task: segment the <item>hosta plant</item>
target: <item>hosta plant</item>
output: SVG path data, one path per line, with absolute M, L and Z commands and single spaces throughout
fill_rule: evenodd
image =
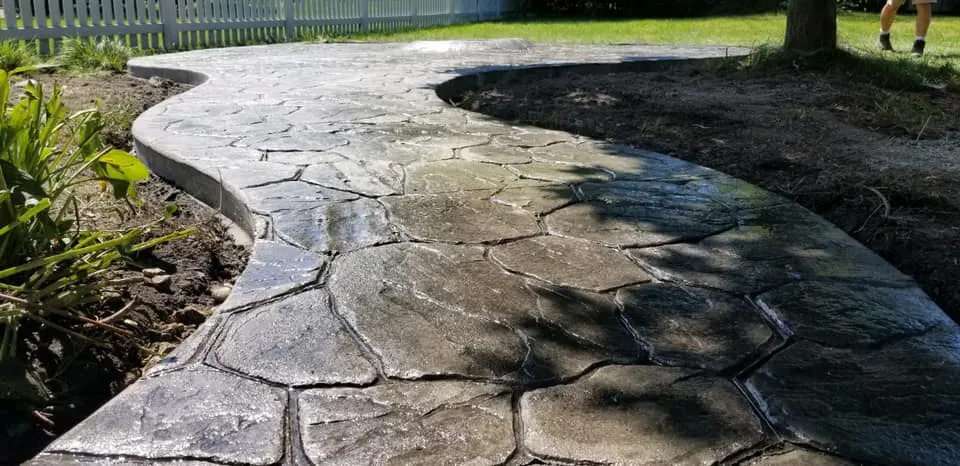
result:
M 124 231 L 94 231 L 83 228 L 79 221 L 75 189 L 86 182 L 112 189 L 114 197 L 136 203 L 135 183 L 150 176 L 147 169 L 133 154 L 103 146 L 100 133 L 103 126 L 98 108 L 71 113 L 62 105 L 60 88 L 55 86 L 48 97 L 39 84 L 27 82 L 21 99 L 11 105 L 11 77 L 26 71 L 19 69 L 9 73 L 0 71 L 0 402 L 41 397 L 44 392 L 41 382 L 31 378 L 27 368 L 17 356 L 18 331 L 25 320 L 95 344 L 100 343 L 89 335 L 89 329 L 106 330 L 115 335 L 130 334 L 106 318 L 84 315 L 83 306 L 101 299 L 103 290 L 123 284 L 111 271 L 111 265 L 156 245 L 191 233 L 184 231 L 146 241 L 141 241 L 142 227 Z

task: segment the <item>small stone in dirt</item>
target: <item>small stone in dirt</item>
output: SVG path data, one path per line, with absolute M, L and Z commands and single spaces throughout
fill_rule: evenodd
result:
M 174 317 L 177 321 L 185 324 L 196 325 L 203 323 L 207 319 L 207 314 L 198 309 L 194 306 L 189 306 L 179 310 L 174 313 Z
M 166 274 L 164 270 L 160 268 L 147 268 L 142 271 L 143 275 L 148 278 Z
M 215 285 L 210 288 L 210 293 L 213 298 L 219 303 L 225 301 L 232 291 L 231 287 L 223 285 Z
M 148 79 L 148 83 L 155 87 L 163 88 L 170 87 L 171 81 L 162 78 L 156 77 L 152 77 Z
M 168 292 L 172 291 L 171 287 L 172 281 L 170 275 L 157 275 L 150 277 L 145 277 L 145 280 L 148 285 L 160 291 L 164 292 Z

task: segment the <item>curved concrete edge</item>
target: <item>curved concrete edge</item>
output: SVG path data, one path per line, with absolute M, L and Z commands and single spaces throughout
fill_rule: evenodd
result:
M 208 76 L 202 73 L 183 68 L 173 68 L 152 66 L 140 63 L 140 59 L 134 58 L 128 62 L 128 70 L 130 74 L 136 77 L 147 79 L 154 77 L 159 77 L 183 84 L 198 86 L 205 83 L 209 80 Z
M 285 297 L 303 290 L 310 283 L 315 282 L 327 265 L 326 257 L 282 243 L 258 238 L 249 262 L 229 300 L 161 365 L 115 398 L 90 418 L 98 417 L 96 423 L 85 421 L 70 432 L 80 431 L 84 424 L 94 424 L 101 429 L 116 425 L 106 414 L 108 406 L 132 411 L 144 398 L 161 389 L 171 399 L 170 416 L 179 422 L 191 422 L 191 416 L 218 415 L 227 427 L 237 422 L 237 410 L 251 404 L 264 403 L 274 408 L 272 412 L 286 412 L 289 401 L 278 387 L 263 388 L 231 373 L 217 372 L 201 366 L 215 342 L 222 340 L 229 313 L 246 309 L 251 304 Z M 824 349 L 815 343 L 790 343 L 765 363 L 770 366 L 739 382 L 740 389 L 749 393 L 748 399 L 759 402 L 758 411 L 767 412 L 782 440 L 792 441 L 832 451 L 839 450 L 828 432 L 821 432 L 818 425 L 803 423 L 831 416 L 829 412 L 814 409 L 795 414 L 794 403 L 806 401 L 806 395 L 794 400 L 789 392 L 780 400 L 780 379 L 816 384 L 817 380 L 803 378 L 816 373 L 817 367 L 808 368 L 804 364 L 817 362 L 816 354 L 826 352 L 839 361 L 863 357 L 863 364 L 870 364 L 869 351 Z M 161 138 L 151 141 L 149 133 L 158 129 L 148 121 L 154 107 L 143 114 L 134 125 L 134 136 L 139 154 L 158 175 L 171 181 L 209 205 L 220 205 L 223 213 L 254 237 L 257 216 L 250 209 L 242 192 L 186 158 L 159 150 Z M 508 79 L 518 73 L 534 73 L 538 76 L 575 72 L 651 71 L 683 63 L 718 62 L 725 58 L 679 60 L 643 60 L 621 63 L 542 65 L 514 67 L 490 67 L 454 78 L 436 85 L 436 95 L 444 100 L 476 85 Z M 225 440 L 239 446 L 234 450 L 198 458 L 187 446 L 170 444 L 162 458 L 188 458 L 236 463 L 270 464 L 281 460 L 281 446 L 266 440 L 284 437 L 282 420 L 269 416 L 258 420 L 252 435 L 236 435 Z M 135 444 L 107 445 L 97 438 L 98 428 L 93 426 L 39 455 L 31 464 L 65 464 L 72 453 L 85 450 L 77 445 L 93 445 L 102 450 L 128 455 L 127 460 L 142 461 Z M 931 318 L 933 323 L 909 338 L 924 339 L 917 346 L 921 350 L 949 348 L 958 334 L 956 324 Z M 145 78 L 155 76 L 203 86 L 210 81 L 206 75 L 185 69 L 138 65 L 135 60 L 130 63 L 131 74 Z M 208 378 L 222 378 L 211 391 L 202 393 L 203 400 L 218 407 L 211 412 L 176 412 L 176 405 L 185 395 L 176 393 L 175 388 L 202 386 Z M 812 283 L 809 290 L 802 284 L 758 297 L 766 313 L 777 313 L 782 302 L 794 297 L 817 296 L 820 284 Z M 921 359 L 921 367 L 905 369 L 894 375 L 905 391 L 913 378 L 930 376 L 933 358 Z M 899 288 L 889 291 L 889 284 L 877 288 L 891 293 L 914 292 L 912 280 L 904 276 Z M 284 272 L 298 277 L 292 281 L 285 275 L 283 284 L 267 278 L 277 275 L 278 263 Z M 884 457 L 857 450 L 856 456 L 882 461 Z M 835 392 L 818 393 L 825 398 L 843 396 Z M 878 383 L 877 396 L 884 396 L 882 383 Z M 920 310 L 943 312 L 928 306 Z M 909 457 L 910 452 L 904 451 L 897 457 Z M 900 357 L 895 348 L 890 358 Z M 838 371 L 850 369 L 839 363 Z M 938 396 L 941 392 L 934 390 L 928 396 Z M 840 388 L 853 390 L 857 387 L 847 385 Z M 188 98 L 194 89 L 180 95 Z M 868 386 L 880 379 L 863 382 Z M 943 382 L 934 381 L 938 390 Z
M 151 131 L 148 121 L 160 104 L 144 112 L 135 120 L 131 129 L 136 154 L 156 175 L 170 182 L 214 209 L 236 224 L 249 238 L 256 238 L 256 222 L 252 213 L 243 200 L 240 192 L 211 173 L 206 172 L 174 154 L 162 154 L 148 136 Z M 130 74 L 136 77 L 147 79 L 157 77 L 188 85 L 201 86 L 209 81 L 209 77 L 202 73 L 180 68 L 169 68 L 139 65 L 135 59 L 128 64 Z M 187 91 L 179 96 L 189 95 L 195 88 Z

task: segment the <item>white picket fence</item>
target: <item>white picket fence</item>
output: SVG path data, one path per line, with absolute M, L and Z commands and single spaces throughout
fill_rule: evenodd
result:
M 461 22 L 499 19 L 519 11 L 524 0 L 3 0 L 3 22 L 0 26 L 0 40 L 23 40 L 36 42 L 42 54 L 58 48 L 63 39 L 78 37 L 112 37 L 124 40 L 132 46 L 148 49 L 178 49 L 290 40 L 309 35 L 380 31 L 443 25 Z

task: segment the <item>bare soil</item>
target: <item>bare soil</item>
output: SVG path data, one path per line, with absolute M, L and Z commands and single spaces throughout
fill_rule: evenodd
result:
M 657 151 L 725 172 L 790 198 L 834 223 L 915 280 L 955 320 L 960 321 L 960 165 L 960 94 L 921 88 L 912 92 L 894 92 L 838 75 L 799 70 L 724 70 L 702 67 L 682 67 L 666 71 L 601 74 L 569 74 L 533 81 L 517 77 L 463 95 L 460 106 L 519 123 L 562 130 Z
M 156 177 L 137 187 L 144 205 L 133 210 L 94 187 L 84 188 L 79 194 L 80 223 L 103 230 L 117 230 L 149 225 L 144 240 L 189 228 L 197 232 L 185 239 L 163 244 L 129 262 L 117 265 L 113 272 L 118 276 L 134 278 L 135 283 L 104 295 L 102 301 L 84 309 L 88 316 L 100 318 L 113 314 L 136 299 L 136 304 L 114 324 L 133 334 L 133 338 L 120 338 L 95 328 L 83 329 L 85 333 L 106 344 L 103 348 L 30 323 L 22 327 L 29 341 L 19 354 L 50 392 L 50 399 L 36 406 L 5 406 L 0 401 L 0 464 L 18 464 L 34 455 L 57 436 L 72 427 L 140 376 L 142 371 L 169 353 L 209 315 L 216 303 L 210 292 L 212 286 L 230 284 L 246 263 L 247 251 L 230 238 L 213 210 Z M 62 86 L 65 104 L 72 111 L 89 108 L 101 99 L 107 128 L 105 140 L 119 149 L 131 150 L 130 124 L 144 110 L 188 88 L 166 81 L 147 81 L 123 75 L 40 75 L 29 77 L 43 82 L 46 93 L 55 81 Z M 168 287 L 155 287 L 144 283 L 142 269 L 159 268 L 171 277 Z M 165 207 L 171 204 L 178 208 L 171 218 L 161 222 Z

